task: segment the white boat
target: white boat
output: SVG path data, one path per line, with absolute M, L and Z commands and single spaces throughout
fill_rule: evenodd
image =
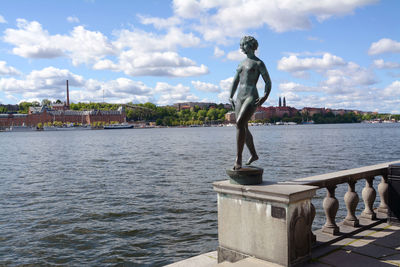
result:
M 20 126 L 10 126 L 9 131 L 18 132 L 34 131 L 36 131 L 36 127 Z

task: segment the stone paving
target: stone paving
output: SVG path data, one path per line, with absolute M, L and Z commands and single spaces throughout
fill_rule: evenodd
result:
M 335 266 L 340 267 L 353 266 L 351 267 L 360 266 L 364 267 L 371 266 L 400 266 L 400 227 L 396 226 L 391 226 L 385 223 L 379 225 L 355 235 L 332 244 L 330 246 L 313 251 L 313 256 L 312 263 L 307 264 L 304 266 Z
M 400 227 L 383 223 L 374 227 L 339 241 L 328 246 L 313 250 L 312 255 L 312 260 L 308 263 L 301 265 L 305 267 L 358 267 L 385 267 L 400 266 Z M 217 256 L 216 251 L 207 253 L 179 262 L 168 265 L 168 267 L 260 267 L 277 267 L 278 265 L 253 258 L 248 258 L 235 263 L 224 262 L 217 265 Z

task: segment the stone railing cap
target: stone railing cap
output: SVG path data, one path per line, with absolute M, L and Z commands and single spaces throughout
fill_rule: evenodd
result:
M 258 199 L 263 200 L 267 200 L 280 202 L 285 203 L 291 203 L 299 201 L 306 199 L 311 199 L 315 195 L 315 191 L 320 187 L 316 186 L 302 185 L 280 184 L 275 184 L 264 182 L 259 185 L 243 185 L 231 184 L 229 180 L 219 181 L 213 183 L 214 190 L 219 193 L 223 193 Z
M 364 179 L 376 176 L 387 175 L 388 166 L 392 164 L 396 164 L 400 163 L 400 161 L 393 161 L 395 162 L 390 162 L 373 165 L 357 168 L 345 170 L 313 176 L 297 179 L 290 181 L 283 182 L 280 184 L 305 185 L 313 185 L 321 187 L 326 187 L 348 182 L 352 180 L 355 181 L 360 179 Z

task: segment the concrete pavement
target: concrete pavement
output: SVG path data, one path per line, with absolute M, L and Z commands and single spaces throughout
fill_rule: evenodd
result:
M 370 229 L 366 230 L 327 246 L 318 248 L 312 251 L 312 260 L 301 266 L 308 267 L 370 267 L 385 267 L 400 266 L 400 227 L 388 225 L 387 223 L 382 223 Z M 166 266 L 171 267 L 262 267 L 276 267 L 281 266 L 276 264 L 263 261 L 253 258 L 248 258 L 234 263 L 224 262 L 217 265 L 217 253 L 214 251 L 175 263 Z

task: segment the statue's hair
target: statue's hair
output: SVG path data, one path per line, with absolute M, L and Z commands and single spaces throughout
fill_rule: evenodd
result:
M 245 36 L 241 38 L 240 44 L 241 48 L 246 42 L 252 49 L 256 50 L 258 47 L 258 43 L 256 39 L 254 37 L 250 36 Z

